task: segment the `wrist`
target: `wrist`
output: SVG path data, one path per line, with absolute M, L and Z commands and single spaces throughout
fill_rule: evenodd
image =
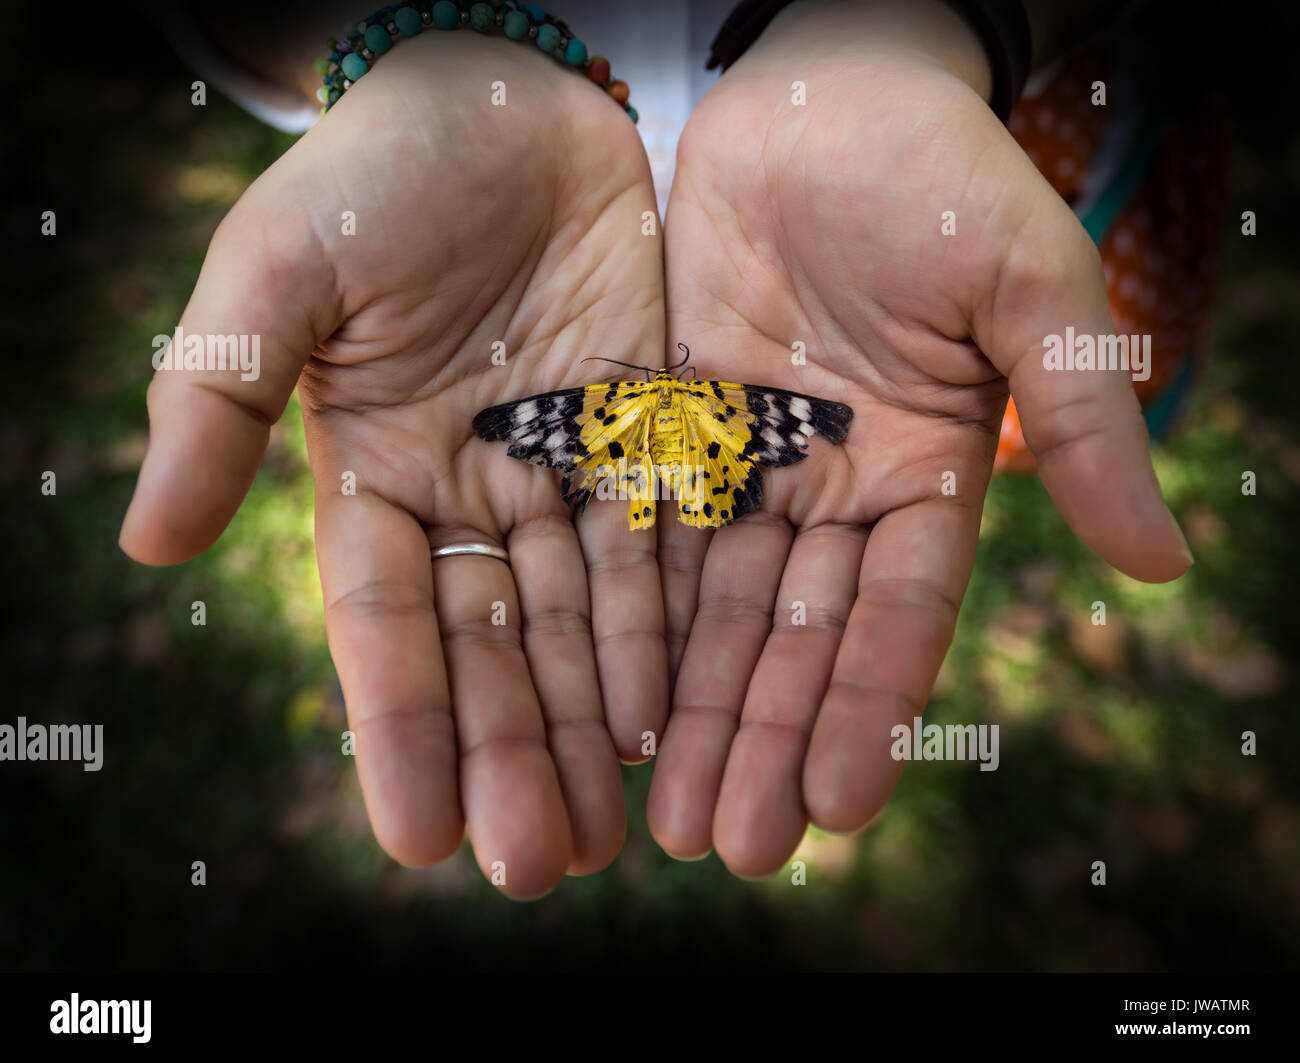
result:
M 332 106 L 352 82 L 377 77 L 386 83 L 434 78 L 469 89 L 477 83 L 485 62 L 491 62 L 495 81 L 511 70 L 536 88 L 584 78 L 616 101 L 635 122 L 637 115 L 628 102 L 628 85 L 612 76 L 608 60 L 588 53 L 586 42 L 550 16 L 526 15 L 515 6 L 495 10 L 496 22 L 485 29 L 473 25 L 480 9 L 493 10 L 485 3 L 461 8 L 457 25 L 438 24 L 439 8 L 457 9 L 452 3 L 419 3 L 409 0 L 381 10 L 375 18 L 355 6 L 360 0 L 323 0 L 305 11 L 297 4 L 260 18 L 253 28 L 237 0 L 229 0 L 231 7 L 222 9 L 219 20 L 205 2 L 195 13 L 210 40 L 225 53 L 228 60 L 307 99 Z M 362 33 L 379 32 L 373 56 Z M 414 14 L 416 30 L 402 24 Z M 360 73 L 350 70 L 349 63 L 360 66 Z M 529 31 L 520 35 L 518 21 Z M 536 13 L 539 5 L 525 5 Z
M 827 0 L 797 0 L 784 8 L 733 68 L 738 71 L 757 72 L 777 67 L 807 66 L 811 55 L 819 62 L 859 70 L 865 62 L 877 68 L 895 66 L 902 68 L 922 66 L 939 69 L 965 83 L 986 102 L 991 98 L 993 77 L 987 54 L 973 28 L 944 0 L 860 0 L 854 4 Z

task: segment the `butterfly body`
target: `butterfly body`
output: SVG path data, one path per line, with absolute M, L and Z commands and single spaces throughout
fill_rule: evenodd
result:
M 488 408 L 474 417 L 474 432 L 487 441 L 507 441 L 509 456 L 566 472 L 562 487 L 566 501 L 583 505 L 592 497 L 627 500 L 629 529 L 653 528 L 659 502 L 673 502 L 683 523 L 698 527 L 722 527 L 759 507 L 764 487 L 759 465 L 791 465 L 806 456 L 809 438 L 818 433 L 839 444 L 846 434 L 853 414 L 847 406 L 780 389 L 717 381 L 681 380 L 665 367 L 643 381 L 622 381 L 561 390 Z

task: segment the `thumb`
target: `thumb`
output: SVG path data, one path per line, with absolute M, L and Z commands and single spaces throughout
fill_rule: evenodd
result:
M 1111 336 L 1114 332 L 1099 253 L 1066 204 L 1052 193 L 1050 203 L 1043 196 L 1035 200 L 999 272 L 995 289 L 975 320 L 974 340 L 1008 379 L 1028 445 L 1037 458 L 1041 479 L 1059 511 L 1079 538 L 1115 568 L 1144 582 L 1167 582 L 1185 573 L 1193 559 L 1184 537 L 1163 499 L 1150 458 L 1148 434 L 1132 384 L 1132 371 L 1058 367 L 1043 357 L 1058 336 L 1063 347 L 1071 328 L 1075 337 Z
M 212 544 L 233 517 L 251 484 L 266 449 L 270 427 L 282 413 L 307 357 L 337 327 L 339 314 L 333 270 L 304 211 L 293 209 L 294 197 L 284 195 L 275 166 L 251 186 L 219 226 L 211 242 L 195 289 L 184 312 L 170 351 L 170 368 L 158 368 L 147 392 L 150 438 L 139 478 L 120 533 L 119 545 L 131 557 L 147 564 L 172 564 L 192 558 Z M 158 366 L 164 352 L 156 349 L 153 362 Z

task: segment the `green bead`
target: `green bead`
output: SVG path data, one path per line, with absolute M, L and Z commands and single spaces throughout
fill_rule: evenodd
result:
M 635 108 L 628 106 L 626 112 L 635 124 L 638 120 L 638 113 Z
M 392 46 L 392 40 L 386 29 L 381 25 L 375 24 L 368 27 L 364 35 L 366 46 L 377 55 L 385 54 Z
M 505 36 L 511 39 L 520 40 L 527 37 L 530 25 L 530 21 L 527 15 L 521 11 L 510 11 L 505 14 L 504 23 Z
M 341 67 L 345 76 L 351 81 L 356 82 L 368 72 L 369 66 L 366 60 L 357 53 L 349 53 L 342 58 Z
M 323 76 L 329 73 L 330 61 L 328 58 L 318 58 L 315 62 L 314 68 L 317 73 Z
M 393 20 L 401 34 L 408 37 L 415 36 L 421 31 L 422 25 L 419 13 L 412 7 L 399 7 L 393 16 Z
M 432 12 L 433 22 L 436 27 L 443 30 L 451 30 L 458 27 L 460 23 L 460 10 L 452 0 L 439 0 L 433 5 Z
M 549 23 L 539 26 L 536 41 L 538 47 L 545 52 L 551 52 L 556 48 L 561 38 L 561 34 L 558 28 Z
M 565 49 L 564 58 L 567 63 L 573 66 L 580 66 L 587 60 L 587 48 L 584 42 L 576 38 L 572 38 L 568 43 Z
M 471 4 L 469 11 L 470 24 L 473 29 L 480 32 L 487 32 L 495 27 L 495 12 L 490 4 L 482 2 Z

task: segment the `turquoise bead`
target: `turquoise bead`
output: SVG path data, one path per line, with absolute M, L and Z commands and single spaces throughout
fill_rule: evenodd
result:
M 367 73 L 369 66 L 366 60 L 357 53 L 349 53 L 343 57 L 341 64 L 344 75 L 351 81 L 356 82 Z
M 401 7 L 394 13 L 393 20 L 401 34 L 408 37 L 417 35 L 422 27 L 420 15 L 412 6 Z
M 432 12 L 433 22 L 436 27 L 443 30 L 449 30 L 457 28 L 460 22 L 460 12 L 456 4 L 450 0 L 439 0 L 433 5 Z
M 586 61 L 587 55 L 587 48 L 584 42 L 576 38 L 572 38 L 568 43 L 565 49 L 564 56 L 566 62 L 573 66 L 580 66 Z
M 528 13 L 536 23 L 541 23 L 544 19 L 545 13 L 541 4 L 533 2 L 521 4 L 524 11 Z
M 551 52 L 556 48 L 561 38 L 561 34 L 558 28 L 551 24 L 544 24 L 539 27 L 536 39 L 537 47 L 546 52 Z
M 635 124 L 638 120 L 639 115 L 635 108 L 628 106 L 626 112 Z
M 482 2 L 471 4 L 469 12 L 471 28 L 480 32 L 487 32 L 495 27 L 495 12 L 490 4 Z
M 386 29 L 382 25 L 376 24 L 368 27 L 364 35 L 366 46 L 377 55 L 385 54 L 392 46 L 392 40 Z
M 510 11 L 505 14 L 504 23 L 504 32 L 506 37 L 515 40 L 527 38 L 530 25 L 529 17 L 521 11 Z

